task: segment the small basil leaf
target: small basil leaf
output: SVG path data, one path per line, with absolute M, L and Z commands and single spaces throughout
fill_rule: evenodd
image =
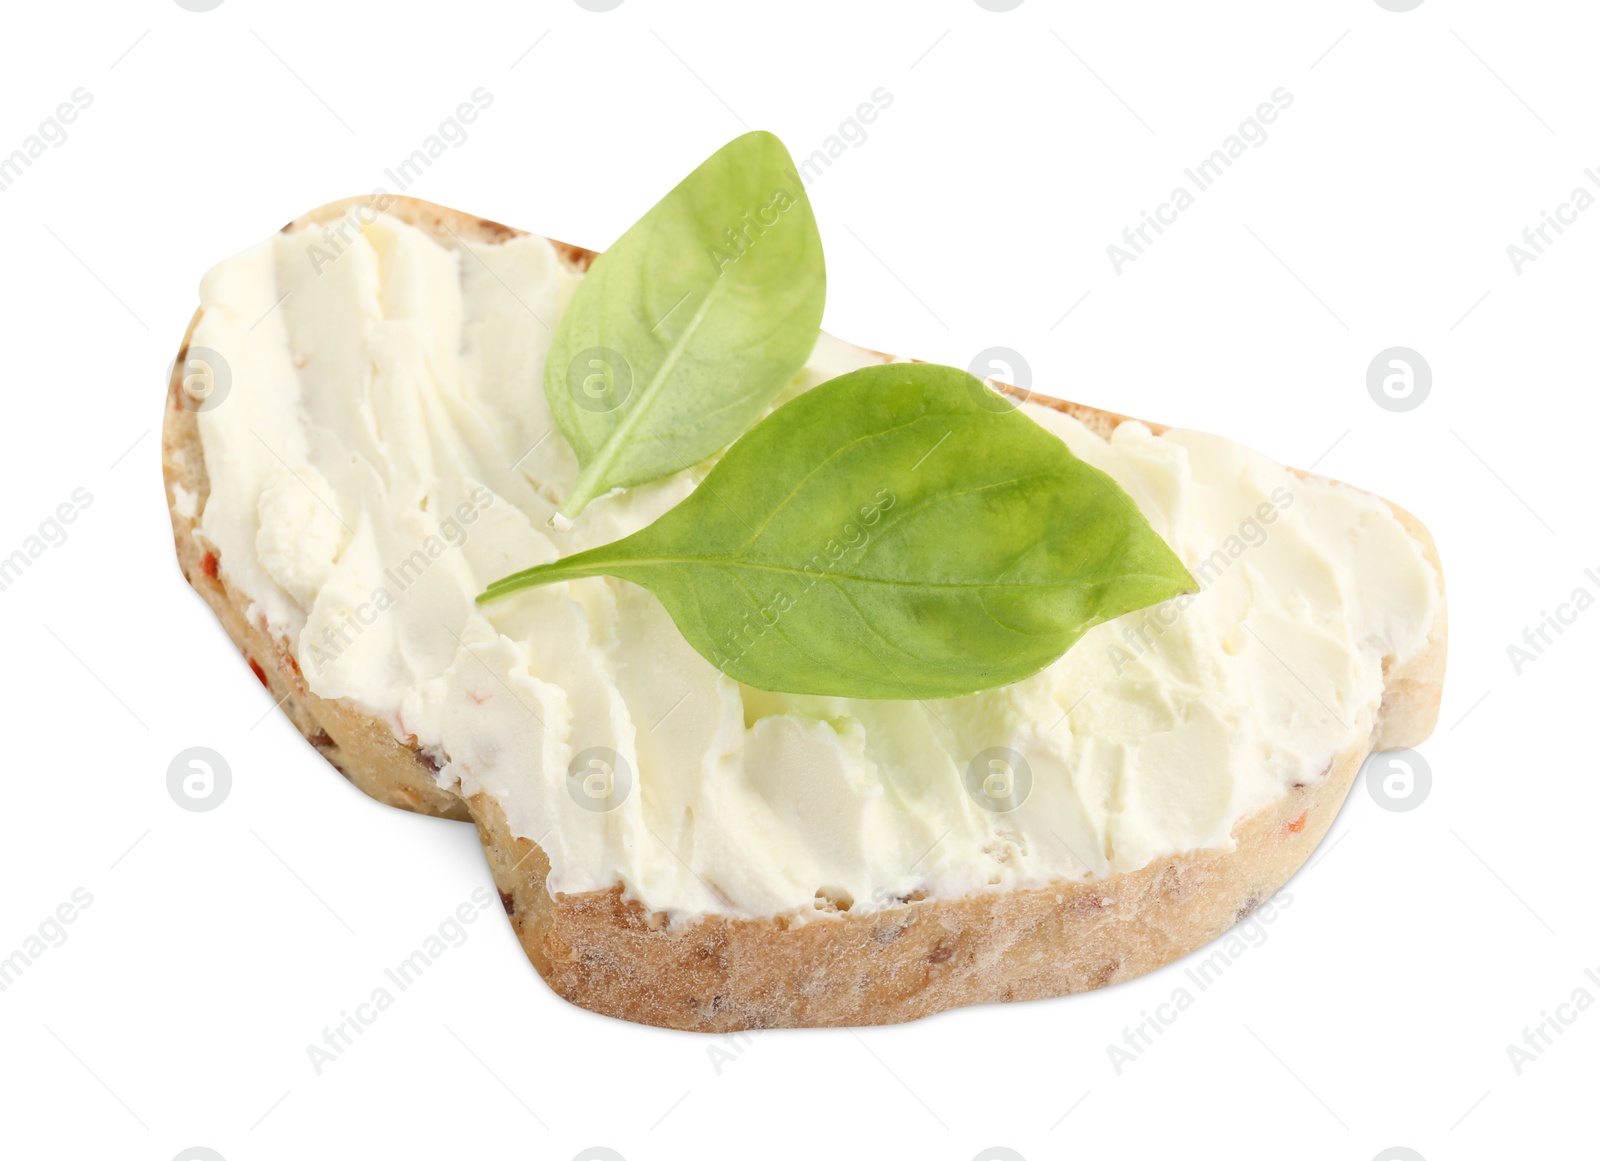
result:
M 692 172 L 592 263 L 557 326 L 545 368 L 544 389 L 557 423 L 576 453 L 582 471 L 559 515 L 571 519 L 593 499 L 613 489 L 652 481 L 699 462 L 729 444 L 753 423 L 802 367 L 817 341 L 825 296 L 824 255 L 813 212 L 786 148 L 771 133 L 751 132 L 731 141 Z
M 1019 681 L 1052 662 L 1097 623 L 1198 588 L 1184 566 L 1110 477 L 1073 456 L 1060 439 L 1014 409 L 993 409 L 993 397 L 976 378 L 956 369 L 923 363 L 869 367 L 832 380 L 783 405 L 732 446 L 692 495 L 648 527 L 622 540 L 497 581 L 479 601 L 553 581 L 605 574 L 636 582 L 656 594 L 692 646 L 737 681 L 771 691 L 866 698 L 918 699 L 958 696 Z

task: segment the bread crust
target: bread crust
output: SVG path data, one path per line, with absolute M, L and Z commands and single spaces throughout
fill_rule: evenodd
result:
M 179 351 L 165 405 L 163 467 L 179 566 L 290 720 L 340 773 L 377 801 L 426 814 L 474 822 L 514 930 L 534 967 L 559 996 L 594 1012 L 652 1025 L 714 1033 L 756 1028 L 884 1024 L 911 1020 L 960 1005 L 1060 996 L 1131 979 L 1201 947 L 1236 924 L 1289 880 L 1328 831 L 1370 750 L 1419 745 L 1436 724 L 1447 654 L 1443 569 L 1428 530 L 1408 512 L 1390 505 L 1421 546 L 1439 578 L 1440 600 L 1427 645 L 1416 657 L 1385 672 L 1385 692 L 1367 739 L 1339 755 L 1324 774 L 1234 827 L 1235 850 L 1191 852 L 1092 882 L 1062 882 L 1029 889 L 982 891 L 959 898 L 910 900 L 871 911 L 752 918 L 713 913 L 677 926 L 623 897 L 623 889 L 551 895 L 548 857 L 537 843 L 511 834 L 499 803 L 482 794 L 463 799 L 435 783 L 438 760 L 351 704 L 317 697 L 306 684 L 290 642 L 273 636 L 227 579 L 198 528 L 210 487 L 195 414 L 184 406 L 182 370 L 198 311 Z M 494 244 L 524 232 L 416 199 L 386 195 L 377 208 L 425 230 L 446 247 L 464 238 Z M 1035 394 L 1030 400 L 1062 410 L 1105 438 L 1125 416 Z M 328 223 L 375 201 L 371 196 L 330 203 L 283 228 Z M 594 252 L 554 242 L 573 269 L 586 268 Z

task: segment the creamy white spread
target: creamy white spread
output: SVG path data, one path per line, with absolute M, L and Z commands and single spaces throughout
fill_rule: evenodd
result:
M 201 524 L 227 582 L 251 602 L 250 615 L 293 644 L 311 690 L 355 704 L 440 760 L 440 785 L 498 800 L 514 834 L 539 841 L 551 857 L 550 889 L 575 893 L 613 887 L 678 921 L 715 910 L 757 915 L 870 909 L 918 893 L 932 897 L 1109 876 L 1182 851 L 1229 848 L 1235 823 L 1325 773 L 1335 755 L 1370 735 L 1386 667 L 1423 649 L 1440 596 L 1432 566 L 1383 501 L 1322 479 L 1303 479 L 1244 447 L 1210 435 L 1123 423 L 1107 442 L 1064 414 L 1028 403 L 1026 414 L 1119 482 L 1204 586 L 1203 592 L 1099 626 L 1047 670 L 1006 688 L 932 704 L 788 695 L 739 686 L 694 652 L 649 592 L 607 577 L 553 585 L 480 607 L 473 597 L 500 576 L 635 532 L 689 495 L 691 472 L 599 499 L 564 533 L 548 526 L 578 467 L 546 404 L 541 374 L 553 327 L 579 280 L 541 237 L 453 249 L 384 214 L 329 260 L 320 231 L 280 233 L 209 272 L 195 344 L 219 352 L 233 372 L 230 393 L 198 416 L 211 487 Z M 878 357 L 824 336 L 790 394 Z

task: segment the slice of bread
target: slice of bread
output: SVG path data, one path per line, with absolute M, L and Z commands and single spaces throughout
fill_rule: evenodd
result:
M 1371 735 L 1338 754 L 1324 774 L 1234 827 L 1235 850 L 1192 852 L 1102 879 L 946 899 L 912 898 L 875 910 L 808 916 L 806 922 L 712 914 L 678 926 L 624 898 L 623 888 L 551 896 L 548 859 L 537 843 L 511 834 L 499 803 L 482 794 L 464 800 L 436 783 L 439 758 L 398 737 L 387 723 L 309 690 L 291 642 L 275 637 L 227 582 L 226 567 L 199 532 L 210 484 L 196 417 L 182 380 L 192 322 L 172 374 L 163 427 L 163 465 L 179 565 L 292 722 L 337 770 L 374 799 L 409 810 L 475 822 L 508 915 L 531 962 L 557 995 L 595 1012 L 650 1024 L 712 1033 L 767 1027 L 876 1024 L 905 1021 L 961 1005 L 1057 996 L 1106 986 L 1160 967 L 1221 935 L 1282 886 L 1325 835 L 1370 750 L 1419 745 L 1432 732 L 1438 713 L 1446 654 L 1446 623 L 1440 562 L 1429 532 L 1409 513 L 1393 508 L 1440 576 L 1441 596 L 1425 650 L 1389 671 Z M 385 211 L 425 231 L 447 248 L 463 239 L 496 244 L 521 231 L 414 199 L 391 197 Z M 1033 394 L 1031 400 L 1063 410 L 1105 438 L 1125 417 Z M 371 199 L 357 198 L 331 204 L 289 224 L 284 230 L 336 221 Z M 576 270 L 586 268 L 594 253 L 556 242 L 561 258 Z

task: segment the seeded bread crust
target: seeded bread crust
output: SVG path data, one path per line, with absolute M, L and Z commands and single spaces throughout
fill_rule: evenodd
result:
M 1177 959 L 1224 933 L 1282 886 L 1326 834 L 1369 751 L 1419 745 L 1436 724 L 1447 654 L 1442 569 L 1430 533 L 1402 508 L 1394 513 L 1418 541 L 1439 578 L 1441 602 L 1424 651 L 1386 672 L 1383 702 L 1370 717 L 1368 737 L 1338 756 L 1323 775 L 1234 827 L 1235 850 L 1193 852 L 1093 882 L 1063 882 L 1033 889 L 982 892 L 955 899 L 911 899 L 876 911 L 754 918 L 715 913 L 676 927 L 623 896 L 623 889 L 551 896 L 548 857 L 536 843 L 510 834 L 501 805 L 483 794 L 464 799 L 435 784 L 440 758 L 345 702 L 320 698 L 308 688 L 290 642 L 273 636 L 227 579 L 227 565 L 199 531 L 210 484 L 196 420 L 180 379 L 198 311 L 175 363 L 163 424 L 163 466 L 179 566 L 295 727 L 353 784 L 381 803 L 475 823 L 508 916 L 533 966 L 559 996 L 592 1011 L 641 1023 L 713 1033 L 755 1028 L 884 1024 L 911 1020 L 960 1005 L 1060 996 L 1127 980 Z M 377 208 L 419 227 L 447 248 L 464 239 L 496 244 L 523 232 L 415 199 L 387 195 Z M 1033 394 L 1032 400 L 1065 411 L 1104 438 L 1126 417 Z M 331 203 L 283 228 L 328 224 L 375 202 L 370 196 Z M 570 267 L 586 269 L 594 252 L 555 242 Z

